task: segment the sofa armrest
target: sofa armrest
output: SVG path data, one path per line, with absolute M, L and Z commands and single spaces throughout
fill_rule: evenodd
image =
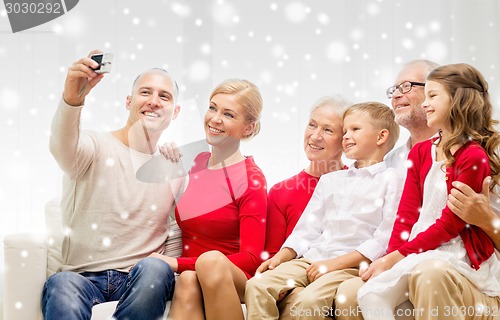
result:
M 46 277 L 48 244 L 47 243 L 47 235 L 43 234 L 17 233 L 4 236 L 4 257 L 5 261 L 4 288 L 4 319 L 42 319 L 41 312 L 41 296 Z

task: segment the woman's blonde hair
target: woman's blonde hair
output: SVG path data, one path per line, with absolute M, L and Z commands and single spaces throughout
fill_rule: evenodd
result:
M 481 145 L 488 155 L 491 172 L 491 176 L 494 183 L 491 187 L 499 183 L 500 165 L 500 159 L 497 153 L 500 142 L 500 136 L 494 127 L 499 121 L 492 119 L 492 106 L 488 91 L 488 84 L 481 73 L 476 69 L 470 65 L 462 63 L 442 66 L 435 69 L 428 75 L 427 81 L 434 81 L 440 83 L 451 97 L 450 121 L 451 131 L 451 137 L 442 144 L 443 151 L 446 158 L 446 166 L 451 165 L 455 160 L 451 152 L 451 147 L 455 145 L 462 145 L 469 141 L 474 141 Z
M 210 101 L 216 94 L 225 94 L 234 95 L 239 103 L 243 106 L 245 114 L 244 116 L 246 124 L 255 123 L 255 127 L 251 134 L 247 135 L 244 139 L 249 139 L 257 135 L 261 130 L 260 117 L 263 106 L 263 101 L 259 89 L 250 81 L 242 79 L 227 79 L 215 87 L 210 96 Z

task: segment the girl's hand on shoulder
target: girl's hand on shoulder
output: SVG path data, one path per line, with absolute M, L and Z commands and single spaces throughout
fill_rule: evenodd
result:
M 172 142 L 168 143 L 168 142 L 159 147 L 159 150 L 162 155 L 168 160 L 170 160 L 173 164 L 175 161 L 175 163 L 179 162 L 182 155 L 179 149 L 175 143 L 176 142 Z

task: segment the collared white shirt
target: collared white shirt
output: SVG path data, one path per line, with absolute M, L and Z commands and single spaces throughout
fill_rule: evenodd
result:
M 409 138 L 406 143 L 393 150 L 386 155 L 384 159 L 386 163 L 387 167 L 394 168 L 397 170 L 403 182 L 406 178 L 408 166 L 408 155 L 412 147 L 411 144 L 411 139 Z
M 346 170 L 340 170 L 326 174 L 321 177 L 309 202 L 292 233 L 281 247 L 290 247 L 297 253 L 297 257 L 303 257 L 313 261 L 317 261 L 337 257 L 352 252 L 356 250 L 372 261 L 385 254 L 395 217 L 402 190 L 401 181 L 396 170 L 388 167 L 384 161 L 371 166 L 359 169 L 355 167 L 355 163 Z

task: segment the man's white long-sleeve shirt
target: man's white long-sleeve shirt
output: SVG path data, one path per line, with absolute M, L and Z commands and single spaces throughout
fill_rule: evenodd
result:
M 385 161 L 361 169 L 355 168 L 355 163 L 346 170 L 335 171 L 322 176 L 309 202 L 295 228 L 282 247 L 292 248 L 296 252 L 298 257 L 303 257 L 313 261 L 317 261 L 337 257 L 352 252 L 356 250 L 372 261 L 385 254 L 401 195 L 402 187 L 397 171 L 393 168 L 387 168 Z

